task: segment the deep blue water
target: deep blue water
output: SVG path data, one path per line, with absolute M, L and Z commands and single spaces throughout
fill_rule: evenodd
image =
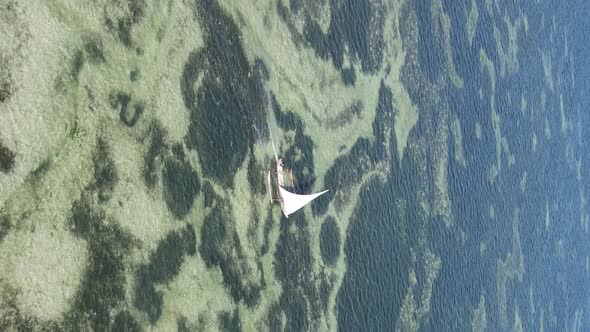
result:
M 513 13 L 521 12 L 528 15 L 528 35 L 521 29 L 518 35 L 518 72 L 500 77 L 500 61 L 493 36 L 492 23 L 501 30 L 503 47 L 508 48 L 508 38 L 503 19 L 504 12 L 487 13 L 484 0 L 478 1 L 479 17 L 473 45 L 469 48 L 465 28 L 470 2 L 444 2 L 444 11 L 452 18 L 451 43 L 456 70 L 466 83 L 461 90 L 450 85 L 441 91 L 441 97 L 461 123 L 464 153 L 469 167 L 464 168 L 455 161 L 453 138 L 449 129 L 449 154 L 448 177 L 454 225 L 447 229 L 439 219 L 430 220 L 428 229 L 423 229 L 424 221 L 416 214 L 417 184 L 422 180 L 410 168 L 415 167 L 411 150 L 407 150 L 401 168 L 394 164 L 391 174 L 384 185 L 374 182 L 367 184 L 362 192 L 360 206 L 348 229 L 345 245 L 348 267 L 337 305 L 339 330 L 390 330 L 395 325 L 402 301 L 408 286 L 408 272 L 412 265 L 410 250 L 423 254 L 420 237 L 427 238 L 426 247 L 442 259 L 442 268 L 434 284 L 430 313 L 420 326 L 424 330 L 470 330 L 473 311 L 483 294 L 486 299 L 487 325 L 489 330 L 501 330 L 497 292 L 498 260 L 505 260 L 513 245 L 512 223 L 515 209 L 519 210 L 518 228 L 524 261 L 524 279 L 508 278 L 506 285 L 508 327 L 513 327 L 516 307 L 525 330 L 539 330 L 540 311 L 544 310 L 545 328 L 563 330 L 572 324 L 575 311 L 582 310 L 582 326 L 590 326 L 588 283 L 590 279 L 584 263 L 588 254 L 588 235 L 580 225 L 580 188 L 587 193 L 590 185 L 583 165 L 588 165 L 590 152 L 585 144 L 590 136 L 590 116 L 584 109 L 588 103 L 588 35 L 590 24 L 583 14 L 590 11 L 588 3 L 583 1 L 563 3 L 555 1 L 543 4 L 503 2 L 512 22 L 519 16 Z M 419 59 L 421 72 L 432 82 L 442 75 L 446 64 L 442 47 L 432 34 L 432 18 L 429 0 L 412 3 L 419 21 Z M 490 167 L 496 163 L 496 144 L 490 116 L 491 84 L 486 70 L 480 71 L 479 49 L 484 50 L 496 67 L 495 109 L 501 119 L 500 127 L 509 144 L 510 153 L 515 156 L 515 164 L 508 167 L 508 154 L 502 149 L 500 173 L 493 185 L 488 180 Z M 551 55 L 555 91 L 551 92 L 546 86 L 540 49 Z M 563 94 L 565 115 L 575 128 L 565 137 L 560 134 L 559 94 Z M 582 165 L 582 179 L 579 183 L 567 160 L 565 149 L 570 149 Z M 566 32 L 570 52 L 574 56 L 575 88 L 571 88 L 570 70 L 572 63 L 562 56 Z M 414 129 L 409 139 L 426 134 L 428 125 L 421 112 L 420 122 Z M 553 44 L 548 41 L 552 15 L 556 15 L 556 31 Z M 419 298 L 423 274 L 417 268 L 418 286 L 414 297 Z M 549 227 L 545 228 L 545 203 L 549 205 L 551 219 Z M 475 122 L 482 126 L 482 140 L 475 139 Z M 528 100 L 525 115 L 520 112 L 521 94 Z M 549 322 L 550 301 L 557 319 L 555 326 Z M 533 289 L 535 312 L 530 311 L 529 286 Z M 523 172 L 527 173 L 525 193 L 521 193 L 520 182 Z M 531 150 L 531 138 L 534 131 L 538 140 L 536 152 Z M 551 139 L 544 136 L 545 117 L 550 125 Z M 540 95 L 546 92 L 546 110 L 542 112 Z M 577 137 L 577 122 L 582 123 L 581 142 Z M 480 255 L 480 243 L 486 243 L 486 254 Z M 494 207 L 495 219 L 489 217 L 490 205 Z M 463 231 L 466 235 L 464 243 L 457 234 Z M 419 108 L 429 107 L 416 98 Z M 545 29 L 538 24 L 545 15 Z M 561 239 L 562 255 L 557 250 Z M 481 87 L 484 98 L 478 97 Z

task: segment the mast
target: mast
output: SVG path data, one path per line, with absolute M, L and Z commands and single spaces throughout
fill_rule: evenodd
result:
M 277 153 L 273 138 L 271 129 L 270 128 L 270 123 L 267 121 L 269 131 L 269 135 L 271 140 L 272 145 L 275 158 L 275 160 L 278 164 L 279 159 Z

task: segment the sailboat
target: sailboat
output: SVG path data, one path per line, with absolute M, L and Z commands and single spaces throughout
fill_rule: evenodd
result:
M 280 203 L 281 209 L 286 218 L 306 205 L 329 190 L 325 190 L 317 193 L 304 195 L 298 194 L 289 191 L 285 188 L 284 177 L 287 173 L 291 181 L 291 187 L 294 188 L 294 184 L 293 173 L 291 169 L 285 169 L 282 160 L 278 157 L 271 132 L 271 141 L 275 158 L 276 167 L 276 171 L 272 172 L 270 169 L 267 173 L 267 185 L 271 203 L 278 202 Z M 273 197 L 271 172 L 276 175 L 276 196 Z

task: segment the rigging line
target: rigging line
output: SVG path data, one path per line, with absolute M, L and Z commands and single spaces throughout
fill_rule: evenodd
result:
M 271 141 L 276 162 L 278 163 L 279 158 L 278 157 L 273 137 L 272 132 L 270 128 L 270 122 L 267 121 L 269 132 L 269 134 Z

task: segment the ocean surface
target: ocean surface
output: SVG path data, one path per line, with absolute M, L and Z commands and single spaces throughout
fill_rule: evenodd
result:
M 0 0 L 0 330 L 15 331 L 502 331 L 585 331 L 590 329 L 590 229 L 588 167 L 590 163 L 589 62 L 590 4 L 585 1 L 421 0 L 301 0 L 97 1 L 52 0 L 41 2 Z M 301 194 L 331 190 L 286 219 L 268 191 L 265 172 L 275 167 L 272 139 L 285 165 L 293 170 L 294 185 L 288 189 Z

